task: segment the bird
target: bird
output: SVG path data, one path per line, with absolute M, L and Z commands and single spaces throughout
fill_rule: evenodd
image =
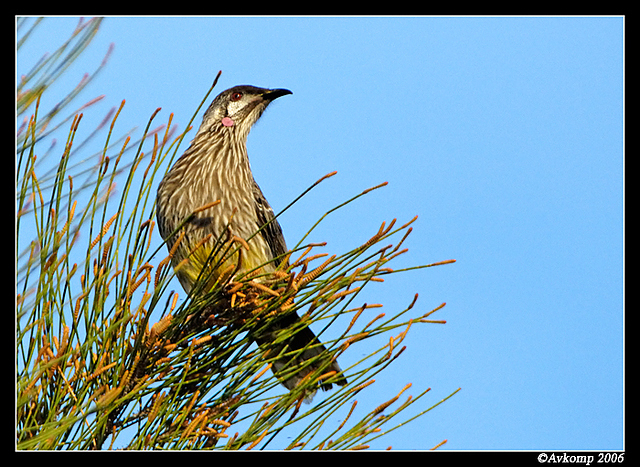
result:
M 201 276 L 208 275 L 203 292 L 230 270 L 237 276 L 254 270 L 262 265 L 261 273 L 272 273 L 283 263 L 287 266 L 287 248 L 282 229 L 271 207 L 254 178 L 250 165 L 246 144 L 250 130 L 273 100 L 293 93 L 283 88 L 270 89 L 247 85 L 239 85 L 226 90 L 216 96 L 204 114 L 202 122 L 189 147 L 168 171 L 159 184 L 156 199 L 156 213 L 158 230 L 172 255 L 171 260 L 178 280 L 187 294 L 193 291 Z M 282 384 L 291 392 L 306 375 L 325 367 L 323 373 L 334 371 L 333 382 L 340 386 L 347 385 L 347 380 L 335 359 L 317 357 L 327 351 L 309 327 L 301 323 L 299 315 L 294 311 L 281 311 L 265 330 L 248 333 L 261 350 L 270 350 L 269 355 L 280 355 L 283 349 L 290 353 L 273 361 L 271 369 Z M 240 238 L 248 248 L 242 248 L 240 260 L 237 255 L 219 260 L 233 238 Z M 280 330 L 299 329 L 291 336 L 278 344 L 274 343 Z M 319 386 L 324 390 L 331 390 L 332 384 L 323 379 Z M 305 402 L 311 402 L 315 389 L 305 396 Z M 290 368 L 301 368 L 293 373 Z M 208 205 L 208 209 L 198 209 Z

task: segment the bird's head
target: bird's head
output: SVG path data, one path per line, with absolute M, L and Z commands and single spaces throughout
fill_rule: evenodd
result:
M 241 85 L 233 87 L 222 92 L 215 98 L 204 115 L 203 126 L 215 131 L 227 130 L 238 135 L 246 136 L 253 125 L 260 117 L 269 104 L 277 98 L 293 92 L 286 89 L 269 89 L 246 85 Z

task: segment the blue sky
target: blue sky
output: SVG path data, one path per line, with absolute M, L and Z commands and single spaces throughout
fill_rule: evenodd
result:
M 623 433 L 623 68 L 624 20 L 620 17 L 136 17 L 108 17 L 81 61 L 70 68 L 49 95 L 52 104 L 100 63 L 111 42 L 116 44 L 107 66 L 78 99 L 83 102 L 104 93 L 105 97 L 86 118 L 87 132 L 112 107 L 127 99 L 117 124 L 122 133 L 134 126 L 144 127 L 155 108 L 163 108 L 156 121 L 165 123 L 171 111 L 179 128 L 183 130 L 219 71 L 223 72 L 216 93 L 237 84 L 288 88 L 294 93 L 275 102 L 252 131 L 248 144 L 254 176 L 277 212 L 321 176 L 337 169 L 337 173 L 279 218 L 288 242 L 293 245 L 325 211 L 369 187 L 386 181 L 390 184 L 336 213 L 314 231 L 311 241 L 326 241 L 328 252 L 346 252 L 372 236 L 382 221 L 418 219 L 396 268 L 456 258 L 456 264 L 404 273 L 369 290 L 370 302 L 383 302 L 386 313 L 402 310 L 418 292 L 418 315 L 446 301 L 447 306 L 436 314 L 448 324 L 423 326 L 410 333 L 402 360 L 377 378 L 376 389 L 361 402 L 374 407 L 411 381 L 413 395 L 430 386 L 423 409 L 462 387 L 458 394 L 421 418 L 391 433 L 372 448 L 427 449 L 447 439 L 442 449 L 467 450 L 623 449 Z M 45 51 L 52 52 L 73 30 L 78 18 L 47 18 L 17 58 L 18 75 L 27 71 Z M 346 353 L 344 367 L 362 357 Z

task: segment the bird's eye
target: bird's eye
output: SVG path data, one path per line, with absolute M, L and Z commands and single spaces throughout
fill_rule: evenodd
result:
M 234 92 L 231 96 L 231 101 L 237 101 L 241 99 L 243 95 L 241 92 Z

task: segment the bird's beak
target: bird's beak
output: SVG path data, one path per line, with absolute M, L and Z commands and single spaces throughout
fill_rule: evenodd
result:
M 292 94 L 292 91 L 291 91 L 287 89 L 274 89 L 266 92 L 262 95 L 263 99 L 271 101 L 277 99 L 277 98 L 288 94 Z

